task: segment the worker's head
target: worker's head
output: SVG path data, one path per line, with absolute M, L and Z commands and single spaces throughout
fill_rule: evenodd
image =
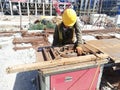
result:
M 62 20 L 65 26 L 69 27 L 70 25 L 70 27 L 74 25 L 76 21 L 77 17 L 76 12 L 72 9 L 65 9 L 65 10 L 62 15 Z

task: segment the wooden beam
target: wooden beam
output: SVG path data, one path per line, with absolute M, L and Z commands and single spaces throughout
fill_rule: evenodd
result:
M 116 33 L 120 32 L 120 29 L 118 28 L 112 28 L 108 29 L 99 29 L 87 30 L 82 30 L 82 33 L 85 34 L 97 34 L 100 33 L 98 34 L 102 33 L 105 34 L 110 33 L 114 32 L 112 33 Z M 48 30 L 50 29 L 46 30 L 47 33 L 52 34 L 54 33 L 54 30 Z
M 16 47 L 16 46 L 13 48 L 16 52 L 16 50 L 20 50 L 33 48 L 33 46 L 21 47 Z
M 106 59 L 102 59 L 104 60 L 99 60 L 95 62 L 96 61 L 84 62 L 74 64 L 66 65 L 57 67 L 47 68 L 39 70 L 43 73 L 41 74 L 48 74 L 46 75 L 50 74 L 54 74 L 59 73 L 68 72 L 76 70 L 80 69 L 78 70 L 86 69 L 98 66 L 99 65 L 103 65 L 108 62 Z
M 14 44 L 27 43 L 31 43 L 38 42 L 43 43 L 44 42 L 44 38 L 42 36 L 40 37 L 28 37 L 18 38 L 14 38 L 13 43 Z
M 8 67 L 6 70 L 7 73 L 22 72 L 27 71 L 40 69 L 53 67 L 58 66 L 66 65 L 78 63 L 85 62 L 85 64 L 88 60 L 89 62 L 92 61 L 102 60 L 109 57 L 107 56 L 109 55 L 103 54 L 98 54 L 97 56 L 99 57 L 97 57 L 94 55 L 81 56 L 68 58 L 63 58 L 58 60 L 54 60 L 41 62 L 28 64 L 19 65 Z
M 25 30 L 17 30 L 19 31 L 15 30 L 15 31 L 10 30 L 8 31 L 0 31 L 0 33 L 27 33 L 29 31 Z
M 44 58 L 42 52 L 38 52 L 37 49 L 35 53 L 36 53 L 36 62 L 40 62 L 44 61 Z

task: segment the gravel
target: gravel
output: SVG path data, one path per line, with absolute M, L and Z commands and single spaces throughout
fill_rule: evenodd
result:
M 0 37 L 0 47 L 1 45 L 0 54 L 0 90 L 36 90 L 35 82 L 34 84 L 33 81 L 37 75 L 38 74 L 37 71 L 33 71 L 18 73 L 8 74 L 6 73 L 6 69 L 9 65 L 10 66 L 21 64 L 30 63 L 35 62 L 36 58 L 35 54 L 35 50 L 31 48 L 30 49 L 22 50 L 14 51 L 13 49 L 14 45 L 12 44 L 13 36 L 11 37 Z

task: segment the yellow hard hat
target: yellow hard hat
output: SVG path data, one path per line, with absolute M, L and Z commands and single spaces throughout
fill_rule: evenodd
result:
M 75 24 L 77 17 L 76 12 L 72 9 L 67 9 L 63 12 L 62 16 L 62 20 L 65 26 L 73 26 Z

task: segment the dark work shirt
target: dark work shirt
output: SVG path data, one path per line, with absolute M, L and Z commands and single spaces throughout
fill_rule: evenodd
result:
M 77 43 L 76 44 L 78 47 L 81 43 L 82 45 L 82 34 L 81 29 L 80 22 L 77 20 L 73 27 L 70 27 L 66 28 L 63 23 L 62 21 L 60 24 L 56 25 L 54 34 L 53 39 L 53 44 L 51 45 L 56 46 L 64 46 L 62 45 Z M 75 36 L 76 38 L 76 43 L 75 41 Z

